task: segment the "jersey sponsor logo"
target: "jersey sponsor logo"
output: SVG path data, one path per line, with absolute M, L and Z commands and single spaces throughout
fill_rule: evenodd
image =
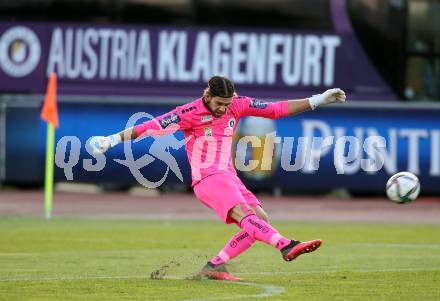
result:
M 177 113 L 173 113 L 169 115 L 164 117 L 160 122 L 161 127 L 164 129 L 171 125 L 171 124 L 175 124 L 181 121 L 181 120 Z
M 213 118 L 212 115 L 205 115 L 201 117 L 201 121 L 202 123 L 212 121 Z
M 249 107 L 251 108 L 264 109 L 267 107 L 268 103 L 257 99 L 253 99 L 251 100 L 250 101 Z

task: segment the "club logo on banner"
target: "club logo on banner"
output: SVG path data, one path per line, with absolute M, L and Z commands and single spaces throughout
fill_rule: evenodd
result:
M 41 52 L 41 47 L 40 42 L 36 34 L 29 28 L 22 26 L 15 26 L 17 27 L 12 27 L 5 31 L 1 37 L 0 42 L 0 67 L 6 74 L 12 77 L 23 77 L 31 73 L 39 63 Z

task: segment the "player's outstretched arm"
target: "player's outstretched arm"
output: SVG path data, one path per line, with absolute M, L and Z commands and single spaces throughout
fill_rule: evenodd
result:
M 142 136 L 143 137 L 151 136 L 156 137 L 171 134 L 179 130 L 184 130 L 189 128 L 192 126 L 191 121 L 192 120 L 191 113 L 188 113 L 187 107 L 191 107 L 191 103 L 177 108 L 167 113 L 150 120 L 146 121 L 141 124 L 126 129 L 116 134 L 108 136 L 98 136 L 90 138 L 90 143 L 94 154 L 103 154 L 111 147 L 113 147 L 122 142 L 132 140 Z
M 133 126 L 125 130 L 115 134 L 108 136 L 95 136 L 90 139 L 90 144 L 93 150 L 93 154 L 102 154 L 106 152 L 110 147 L 113 147 L 122 142 L 131 140 L 137 138 L 137 134 Z
M 289 115 L 293 115 L 301 113 L 307 111 L 311 109 L 313 110 L 320 106 L 329 104 L 334 103 L 342 103 L 346 101 L 346 96 L 344 91 L 338 88 L 334 88 L 325 91 L 324 93 L 313 96 L 305 99 L 295 100 L 288 100 L 288 109 Z

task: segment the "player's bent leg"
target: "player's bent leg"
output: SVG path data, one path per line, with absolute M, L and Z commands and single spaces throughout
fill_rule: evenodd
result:
M 239 204 L 232 209 L 230 213 L 230 217 L 236 221 L 242 229 L 243 229 L 257 240 L 264 242 L 273 246 L 280 250 L 286 246 L 290 244 L 291 240 L 281 236 L 275 228 L 265 221 L 257 216 L 253 208 L 246 204 Z
M 230 260 L 236 257 L 245 251 L 252 246 L 255 241 L 255 239 L 251 236 L 244 230 L 241 230 L 231 238 L 220 252 L 219 252 L 217 256 L 213 257 L 210 261 L 211 263 L 216 265 L 220 264 L 224 264 Z
M 221 251 L 206 264 L 202 271 L 202 275 L 210 279 L 221 280 L 240 280 L 239 278 L 235 277 L 228 273 L 225 266 L 228 261 L 238 256 L 242 253 L 248 249 L 254 244 L 256 240 L 244 230 L 242 229 L 230 239 Z
M 256 242 L 255 238 L 250 235 L 244 230 L 242 229 L 230 239 L 221 251 L 214 257 L 210 261 L 213 265 L 224 264 L 230 260 L 238 256 L 252 246 Z M 261 207 L 260 205 L 249 205 L 254 212 L 257 216 L 265 221 L 269 221 L 267 215 Z M 248 211 L 248 213 L 254 213 L 249 211 Z
M 240 204 L 232 209 L 230 216 L 237 221 L 242 229 L 243 229 L 257 240 L 262 241 L 275 247 L 281 251 L 283 259 L 287 261 L 291 261 L 300 255 L 311 252 L 319 248 L 322 243 L 321 239 L 304 242 L 288 239 L 282 236 L 276 229 L 263 219 L 258 217 L 255 212 L 255 208 L 248 207 L 248 208 Z

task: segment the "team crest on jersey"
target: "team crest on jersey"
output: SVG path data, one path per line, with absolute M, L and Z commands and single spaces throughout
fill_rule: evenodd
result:
M 212 121 L 213 118 L 212 115 L 205 115 L 201 117 L 201 121 L 202 123 Z
M 211 137 L 213 136 L 212 129 L 211 127 L 205 127 L 204 130 L 205 136 L 206 138 Z
M 253 99 L 251 100 L 250 101 L 249 107 L 251 108 L 264 109 L 267 107 L 268 103 L 263 101 L 261 101 L 257 99 Z
M 164 117 L 160 122 L 161 127 L 164 129 L 173 124 L 175 124 L 181 121 L 181 120 L 177 113 L 173 113 L 169 115 Z
M 234 128 L 235 124 L 236 124 L 236 120 L 235 118 L 231 118 L 230 120 L 229 118 L 228 125 L 230 128 Z

